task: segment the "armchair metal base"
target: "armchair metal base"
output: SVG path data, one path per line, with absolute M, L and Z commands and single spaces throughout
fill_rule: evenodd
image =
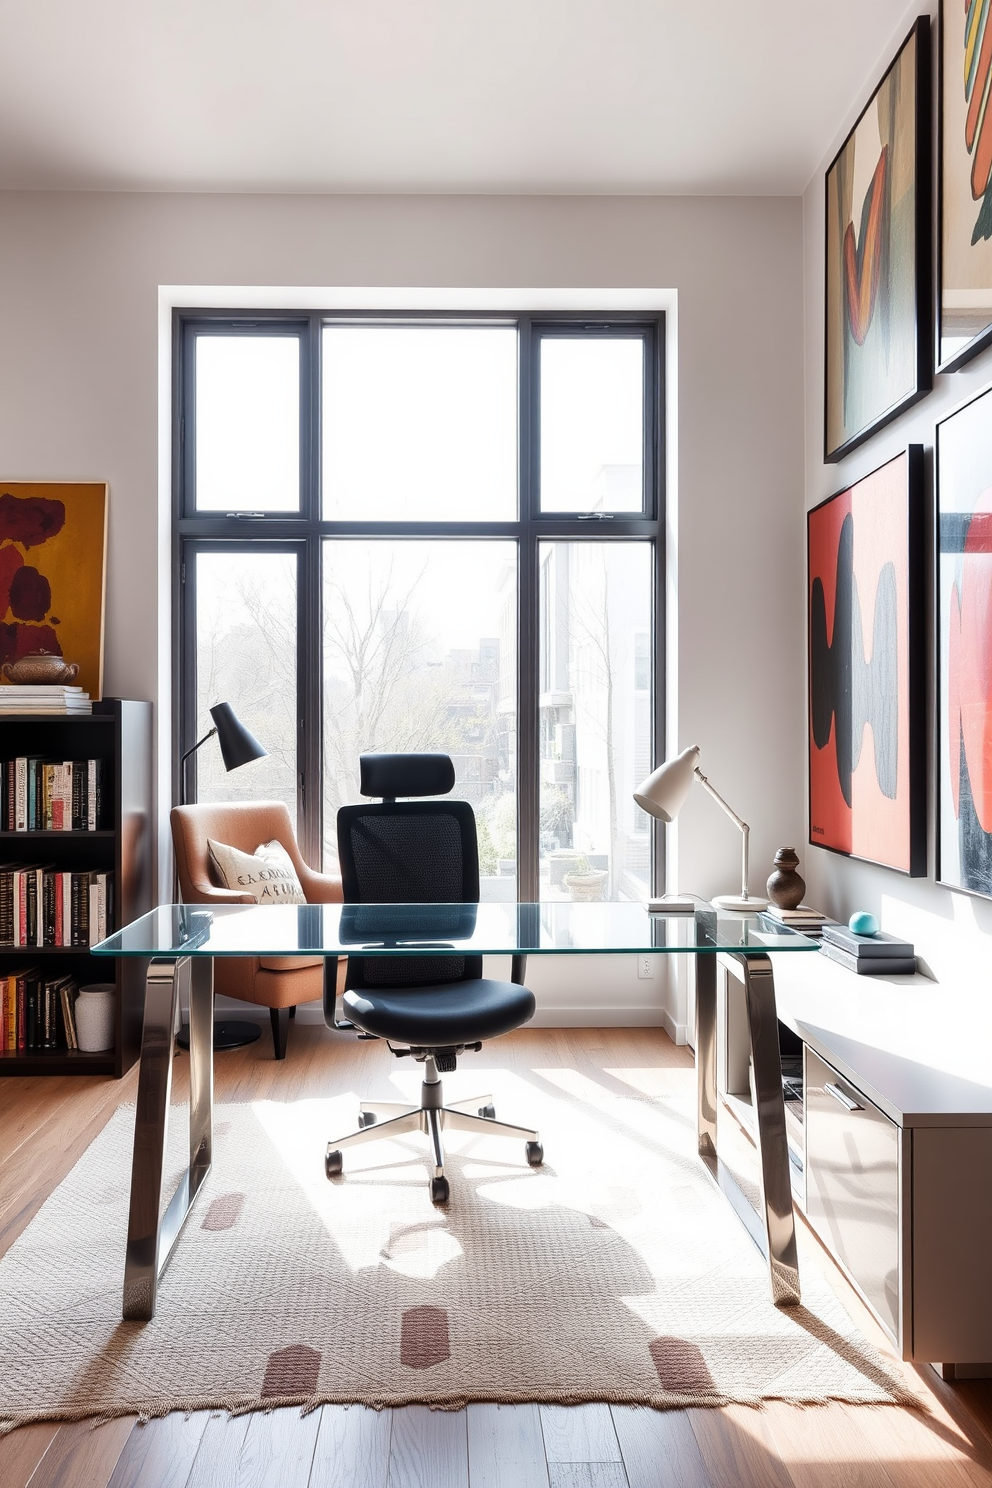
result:
M 342 1175 L 342 1149 L 419 1130 L 430 1137 L 434 1158 L 430 1192 L 434 1203 L 447 1203 L 450 1189 L 444 1174 L 444 1158 L 441 1132 L 446 1129 L 521 1138 L 525 1141 L 527 1159 L 531 1166 L 539 1166 L 544 1160 L 538 1131 L 496 1120 L 491 1094 L 481 1095 L 446 1106 L 443 1102 L 442 1084 L 433 1054 L 425 1055 L 425 1077 L 421 1089 L 421 1103 L 416 1108 L 401 1102 L 361 1101 L 358 1130 L 329 1142 L 325 1158 L 325 1173 L 330 1180 Z

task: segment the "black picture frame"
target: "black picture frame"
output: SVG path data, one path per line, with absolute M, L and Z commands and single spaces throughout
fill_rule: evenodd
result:
M 931 58 L 929 16 L 918 17 L 825 173 L 824 350 L 824 462 L 834 464 L 931 390 L 933 373 L 932 322 Z M 861 234 L 856 233 L 852 216 L 860 198 Z M 865 158 L 872 172 L 862 192 L 866 177 Z
M 950 33 L 951 7 L 941 1 L 938 26 L 938 69 L 937 177 L 938 183 L 935 355 L 938 371 L 946 373 L 958 370 L 992 343 L 992 176 L 986 180 L 980 208 L 971 179 L 973 169 L 978 167 L 977 153 L 984 141 L 986 160 L 992 139 L 992 112 L 980 113 L 971 147 L 967 142 L 967 124 L 972 105 L 988 76 L 989 58 L 984 73 L 979 69 L 983 36 L 992 34 L 992 15 L 987 9 L 972 7 L 974 14 L 955 9 L 963 28 L 955 39 Z M 975 67 L 966 75 L 963 65 L 968 36 L 968 21 L 974 19 L 972 39 Z
M 987 385 L 937 421 L 935 435 L 935 590 L 937 753 L 936 765 L 937 883 L 983 898 L 992 898 L 992 781 L 984 782 L 984 741 L 992 730 L 992 687 L 986 683 L 992 638 L 986 619 L 986 604 L 992 593 L 992 385 Z
M 923 445 L 912 444 L 880 466 L 807 511 L 808 797 L 808 844 L 916 877 L 927 875 L 925 538 Z

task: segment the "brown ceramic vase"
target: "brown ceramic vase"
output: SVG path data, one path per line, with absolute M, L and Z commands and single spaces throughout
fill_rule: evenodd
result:
M 767 891 L 770 902 L 777 907 L 783 909 L 793 909 L 799 907 L 802 901 L 806 886 L 804 880 L 797 871 L 799 859 L 793 847 L 782 847 L 776 852 L 774 860 L 775 869 L 767 881 Z

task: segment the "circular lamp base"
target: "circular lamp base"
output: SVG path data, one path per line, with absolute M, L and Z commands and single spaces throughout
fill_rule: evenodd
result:
M 746 899 L 737 895 L 720 895 L 713 897 L 712 902 L 716 908 L 727 911 L 744 914 L 755 914 L 767 910 L 767 900 L 751 896 Z
M 255 1022 L 225 1020 L 214 1023 L 213 1048 L 216 1051 L 231 1049 L 246 1045 L 259 1039 L 261 1035 L 261 1026 Z M 183 1023 L 177 1036 L 177 1042 L 181 1048 L 188 1050 L 190 1045 L 189 1025 Z

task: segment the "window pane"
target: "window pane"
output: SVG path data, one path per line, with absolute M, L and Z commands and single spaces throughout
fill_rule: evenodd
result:
M 455 795 L 472 803 L 477 817 L 483 899 L 516 899 L 516 545 L 508 542 L 331 541 L 324 547 L 324 863 L 329 869 L 336 861 L 336 811 L 341 804 L 359 802 L 359 756 L 366 751 L 445 751 L 453 757 L 456 773 Z
M 599 897 L 611 899 L 647 899 L 650 886 L 650 835 L 631 794 L 649 769 L 651 746 L 651 690 L 645 686 L 644 635 L 650 632 L 652 543 L 545 542 L 540 545 L 540 898 Z M 570 885 L 566 879 L 576 876 L 583 881 Z
M 325 519 L 377 521 L 474 521 L 515 519 L 517 508 L 517 333 L 515 327 L 328 326 L 323 332 L 323 511 Z
M 196 507 L 198 511 L 237 511 L 296 512 L 300 504 L 300 342 L 296 336 L 199 336 L 195 342 L 196 432 Z
M 296 751 L 296 659 L 297 575 L 295 555 L 269 552 L 201 552 L 196 555 L 196 621 L 197 739 L 214 725 L 207 709 L 218 702 L 229 702 L 237 715 L 268 751 L 268 757 L 226 772 L 215 740 L 209 740 L 196 753 L 197 798 L 201 801 L 278 800 L 285 802 L 296 821 L 297 756 Z
M 540 509 L 545 512 L 639 512 L 643 509 L 644 371 L 644 342 L 639 338 L 605 338 L 553 337 L 545 335 L 540 340 Z

